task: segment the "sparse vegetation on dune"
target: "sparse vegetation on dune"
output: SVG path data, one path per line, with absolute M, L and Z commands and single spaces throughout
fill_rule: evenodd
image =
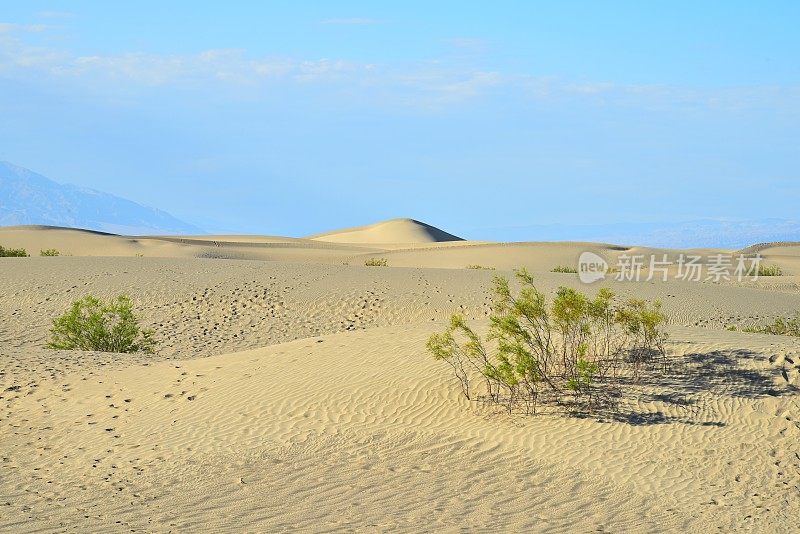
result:
M 48 249 L 44 249 L 40 250 L 40 256 L 47 257 L 53 257 L 60 256 L 60 252 L 56 249 L 55 248 L 52 248 Z
M 58 350 L 80 350 L 125 353 L 143 352 L 152 353 L 154 349 L 154 343 L 152 339 L 152 331 L 140 328 L 129 297 L 122 295 L 106 303 L 90 295 L 74 302 L 67 312 L 54 320 L 51 330 L 51 339 L 46 347 Z
M 14 248 L 6 248 L 0 245 L 0 257 L 28 257 L 29 255 L 24 248 L 12 249 Z
M 388 260 L 385 258 L 370 258 L 365 261 L 364 265 L 372 267 L 388 267 Z
M 577 269 L 571 267 L 560 265 L 559 265 L 555 267 L 549 272 L 560 273 L 564 273 L 577 274 Z
M 752 326 L 742 328 L 743 332 L 768 334 L 800 337 L 800 312 L 791 318 L 778 317 L 772 323 L 765 326 Z
M 466 266 L 466 269 L 483 270 L 495 270 L 495 267 L 485 266 L 477 264 L 471 264 Z
M 650 303 L 636 298 L 620 303 L 609 289 L 602 288 L 593 299 L 573 289 L 561 287 L 552 302 L 534 286 L 532 276 L 524 269 L 515 272 L 522 287 L 518 294 L 513 295 L 507 278 L 495 276 L 493 292 L 495 299 L 486 341 L 494 347 L 491 351 L 479 335 L 469 326 L 461 315 L 453 315 L 447 329 L 428 338 L 427 348 L 436 360 L 443 361 L 451 367 L 465 397 L 471 400 L 482 400 L 505 406 L 509 413 L 520 408 L 526 413 L 536 413 L 537 406 L 546 403 L 569 403 L 591 409 L 601 404 L 612 405 L 625 379 L 638 380 L 644 366 L 666 371 L 667 361 L 664 345 L 666 335 L 663 329 L 666 319 L 659 302 Z M 476 390 L 479 384 L 482 390 L 480 395 Z

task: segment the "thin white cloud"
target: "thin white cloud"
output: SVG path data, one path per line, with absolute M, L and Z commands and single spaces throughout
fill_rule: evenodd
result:
M 77 56 L 61 49 L 32 45 L 32 32 L 44 31 L 44 25 L 0 23 L 0 72 L 4 77 L 35 78 L 37 82 L 58 84 L 71 79 L 81 86 L 101 91 L 118 88 L 121 83 L 126 92 L 133 93 L 139 88 L 179 85 L 186 87 L 204 87 L 214 83 L 241 86 L 259 91 L 268 85 L 327 84 L 325 90 L 335 94 L 347 94 L 356 100 L 389 107 L 396 104 L 423 109 L 437 109 L 460 104 L 501 90 L 506 98 L 516 97 L 531 100 L 566 98 L 602 101 L 604 105 L 646 106 L 650 107 L 677 106 L 736 109 L 769 106 L 797 114 L 798 87 L 747 87 L 711 90 L 651 85 L 630 85 L 595 82 L 570 83 L 556 78 L 496 71 L 445 60 L 404 64 L 367 64 L 335 58 L 299 59 L 280 57 L 251 57 L 242 49 L 211 49 L 195 54 L 154 54 L 136 53 Z
M 160 85 L 170 82 L 186 71 L 186 59 L 178 56 L 156 56 L 138 53 L 115 56 L 80 56 L 68 63 L 54 67 L 51 71 L 56 74 L 68 76 L 80 76 L 88 74 L 101 74 L 112 79 L 122 79 L 134 81 L 149 85 Z
M 369 18 L 357 18 L 338 18 L 328 19 L 320 21 L 320 24 L 327 25 L 341 25 L 360 26 L 375 25 L 383 23 L 381 20 Z
M 331 82 L 356 83 L 374 74 L 374 66 L 370 64 L 360 64 L 338 59 L 297 60 L 285 58 L 249 58 L 242 49 L 214 49 L 188 55 L 163 55 L 139 53 L 131 53 L 115 55 L 91 55 L 72 57 L 53 50 L 22 45 L 16 38 L 3 39 L 0 35 L 0 71 L 16 70 L 21 77 L 26 71 L 37 71 L 61 80 L 71 79 L 110 83 L 126 82 L 128 89 L 135 88 L 137 84 L 147 87 L 166 86 L 172 84 L 204 84 L 214 81 L 251 87 L 263 83 L 326 83 Z
M 488 49 L 488 43 L 485 39 L 465 37 L 455 37 L 444 40 L 446 43 L 455 48 L 471 51 L 482 51 Z
M 0 33 L 8 34 L 13 33 L 39 33 L 47 30 L 47 25 L 41 24 L 21 24 L 4 22 L 0 22 Z
M 453 102 L 461 101 L 477 97 L 490 87 L 497 86 L 502 83 L 502 77 L 498 72 L 482 71 L 477 71 L 459 75 L 452 75 L 443 77 L 428 87 L 431 91 L 437 93 L 441 99 Z
M 66 11 L 45 10 L 35 13 L 35 16 L 42 18 L 60 19 L 73 17 L 74 13 Z
M 68 60 L 68 55 L 60 51 L 47 47 L 27 45 L 22 42 L 21 37 L 27 33 L 37 33 L 48 29 L 42 25 L 24 25 L 9 23 L 0 23 L 0 72 L 8 72 L 17 69 L 48 69 L 53 65 Z
M 593 83 L 571 84 L 564 86 L 566 90 L 577 93 L 595 94 L 605 93 L 617 88 L 614 84 L 603 82 L 597 82 Z

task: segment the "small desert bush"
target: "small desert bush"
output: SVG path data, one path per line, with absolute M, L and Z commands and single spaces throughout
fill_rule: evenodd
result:
M 742 328 L 742 332 L 759 333 L 800 337 L 800 313 L 795 315 L 795 317 L 787 319 L 780 317 L 775 319 L 773 323 L 765 326 L 746 327 Z
M 56 249 L 54 248 L 50 248 L 52 249 L 44 249 L 40 250 L 40 256 L 47 257 L 53 257 L 60 256 L 60 252 Z
M 372 267 L 378 266 L 379 267 L 388 267 L 388 260 L 385 258 L 370 258 L 365 261 L 364 265 Z
M 461 315 L 453 315 L 447 329 L 428 338 L 427 348 L 436 360 L 443 361 L 451 367 L 465 397 L 503 405 L 509 412 L 520 406 L 527 413 L 536 413 L 537 405 L 546 402 L 561 404 L 568 402 L 592 408 L 601 404 L 612 405 L 619 385 L 630 379 L 637 380 L 645 364 L 665 371 L 667 366 L 664 325 L 666 320 L 659 303 L 633 299 L 619 303 L 610 289 L 602 288 L 593 299 L 571 288 L 560 288 L 551 303 L 534 285 L 531 275 L 523 269 L 515 272 L 522 287 L 518 294 L 512 294 L 507 277 L 494 277 L 494 302 L 488 335 L 484 340 L 469 327 Z M 482 384 L 483 395 L 476 392 L 476 384 Z M 484 342 L 492 343 L 491 351 Z
M 765 276 L 782 276 L 783 274 L 782 270 L 779 266 L 775 265 L 769 265 L 759 264 L 756 272 L 758 277 Z
M 571 267 L 560 265 L 555 267 L 549 272 L 560 273 L 568 273 L 577 274 L 577 269 Z
M 0 257 L 27 257 L 29 256 L 27 252 L 24 248 L 15 249 L 7 248 L 0 246 Z
M 471 264 L 466 266 L 466 269 L 483 270 L 495 270 L 495 267 L 484 266 L 477 264 Z
M 51 330 L 51 340 L 46 346 L 51 349 L 64 350 L 79 350 L 127 353 L 141 352 L 152 353 L 154 349 L 151 330 L 141 329 L 133 312 L 131 300 L 127 297 L 122 295 L 106 303 L 92 296 L 87 296 L 73 303 L 67 312 L 54 320 Z

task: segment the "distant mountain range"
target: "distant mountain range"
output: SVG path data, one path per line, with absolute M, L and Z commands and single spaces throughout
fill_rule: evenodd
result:
M 103 192 L 56 182 L 44 176 L 7 162 L 0 162 L 0 226 L 36 224 L 80 228 L 127 235 L 166 234 L 196 234 L 205 233 L 201 229 L 182 221 L 163 211 Z

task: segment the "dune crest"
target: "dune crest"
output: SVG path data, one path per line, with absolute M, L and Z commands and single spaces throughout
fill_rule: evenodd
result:
M 320 241 L 362 244 L 388 243 L 396 244 L 433 243 L 455 241 L 463 241 L 463 239 L 433 226 L 413 219 L 402 218 L 383 221 L 364 226 L 343 229 L 312 235 L 307 238 Z

